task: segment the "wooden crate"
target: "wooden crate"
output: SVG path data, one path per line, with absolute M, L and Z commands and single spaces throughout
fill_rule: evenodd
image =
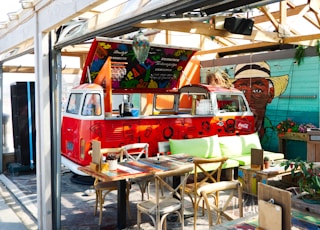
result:
M 242 166 L 244 167 L 239 167 L 238 174 L 238 179 L 242 185 L 243 187 L 243 192 L 254 195 L 258 194 L 257 193 L 257 175 L 255 171 L 251 170 L 249 166 Z
M 243 167 L 239 167 L 238 176 L 238 180 L 242 183 L 243 189 L 244 192 L 248 194 L 256 196 L 257 194 L 258 182 L 260 182 L 264 184 L 268 184 L 268 175 L 261 173 L 259 173 L 259 170 L 255 170 L 250 168 L 250 166 L 241 166 Z

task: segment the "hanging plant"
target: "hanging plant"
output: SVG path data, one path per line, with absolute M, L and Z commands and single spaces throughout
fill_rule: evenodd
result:
M 299 66 L 303 61 L 305 53 L 305 47 L 301 45 L 300 45 L 296 48 L 295 57 L 294 55 L 295 60 Z
M 320 40 L 317 40 L 316 49 L 316 51 L 319 57 L 320 57 Z

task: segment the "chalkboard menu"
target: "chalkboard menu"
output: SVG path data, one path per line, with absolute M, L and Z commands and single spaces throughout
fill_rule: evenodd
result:
M 108 57 L 111 57 L 112 87 L 114 89 L 128 89 L 139 88 L 139 90 L 149 89 L 172 89 L 178 87 L 180 77 L 189 60 L 197 50 L 190 48 L 184 48 L 171 46 L 157 45 L 152 44 L 149 52 L 148 57 L 144 63 L 140 64 L 136 58 L 132 48 L 132 41 L 126 40 L 119 40 L 104 38 L 95 38 L 89 51 L 82 75 L 81 82 L 82 83 L 90 82 L 88 78 L 90 72 L 91 83 L 95 79 Z

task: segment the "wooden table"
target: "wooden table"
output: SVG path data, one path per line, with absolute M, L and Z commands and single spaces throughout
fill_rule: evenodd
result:
M 146 158 L 141 159 L 137 161 L 122 162 L 118 164 L 118 169 L 115 171 L 98 172 L 93 170 L 88 166 L 77 168 L 81 171 L 93 177 L 105 182 L 112 181 L 118 181 L 118 195 L 117 204 L 118 208 L 117 215 L 117 225 L 118 229 L 122 229 L 126 228 L 126 179 L 148 176 L 160 171 L 168 171 L 179 167 L 186 164 L 186 161 L 180 161 L 179 158 L 168 156 L 160 156 L 159 162 L 156 157 Z

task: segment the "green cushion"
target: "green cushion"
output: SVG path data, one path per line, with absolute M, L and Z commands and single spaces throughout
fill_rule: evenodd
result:
M 238 162 L 240 166 L 250 165 L 251 163 L 251 155 L 244 155 L 242 156 L 232 156 L 231 159 L 234 160 Z
M 264 156 L 268 156 L 270 160 L 279 160 L 284 159 L 284 155 L 285 154 L 281 153 L 266 151 L 264 149 Z
M 236 156 L 232 156 L 231 159 L 238 161 L 240 166 L 250 165 L 251 163 L 251 155 L 249 154 L 250 155 Z M 268 156 L 270 160 L 279 160 L 284 159 L 284 154 L 280 153 L 271 152 L 267 151 L 264 151 L 264 156 Z
M 229 159 L 223 164 L 222 169 L 233 168 L 239 167 L 239 165 L 240 165 L 238 161 L 231 159 Z
M 253 134 L 244 135 L 228 136 L 218 137 L 222 156 L 230 157 L 234 156 L 238 156 L 251 154 L 251 148 L 253 148 L 262 149 L 259 137 L 257 133 L 253 133 Z
M 220 157 L 221 153 L 217 134 L 212 136 L 200 138 L 184 139 L 171 139 L 169 140 L 170 150 L 171 154 L 175 154 L 184 153 L 193 156 L 197 157 L 206 158 Z

